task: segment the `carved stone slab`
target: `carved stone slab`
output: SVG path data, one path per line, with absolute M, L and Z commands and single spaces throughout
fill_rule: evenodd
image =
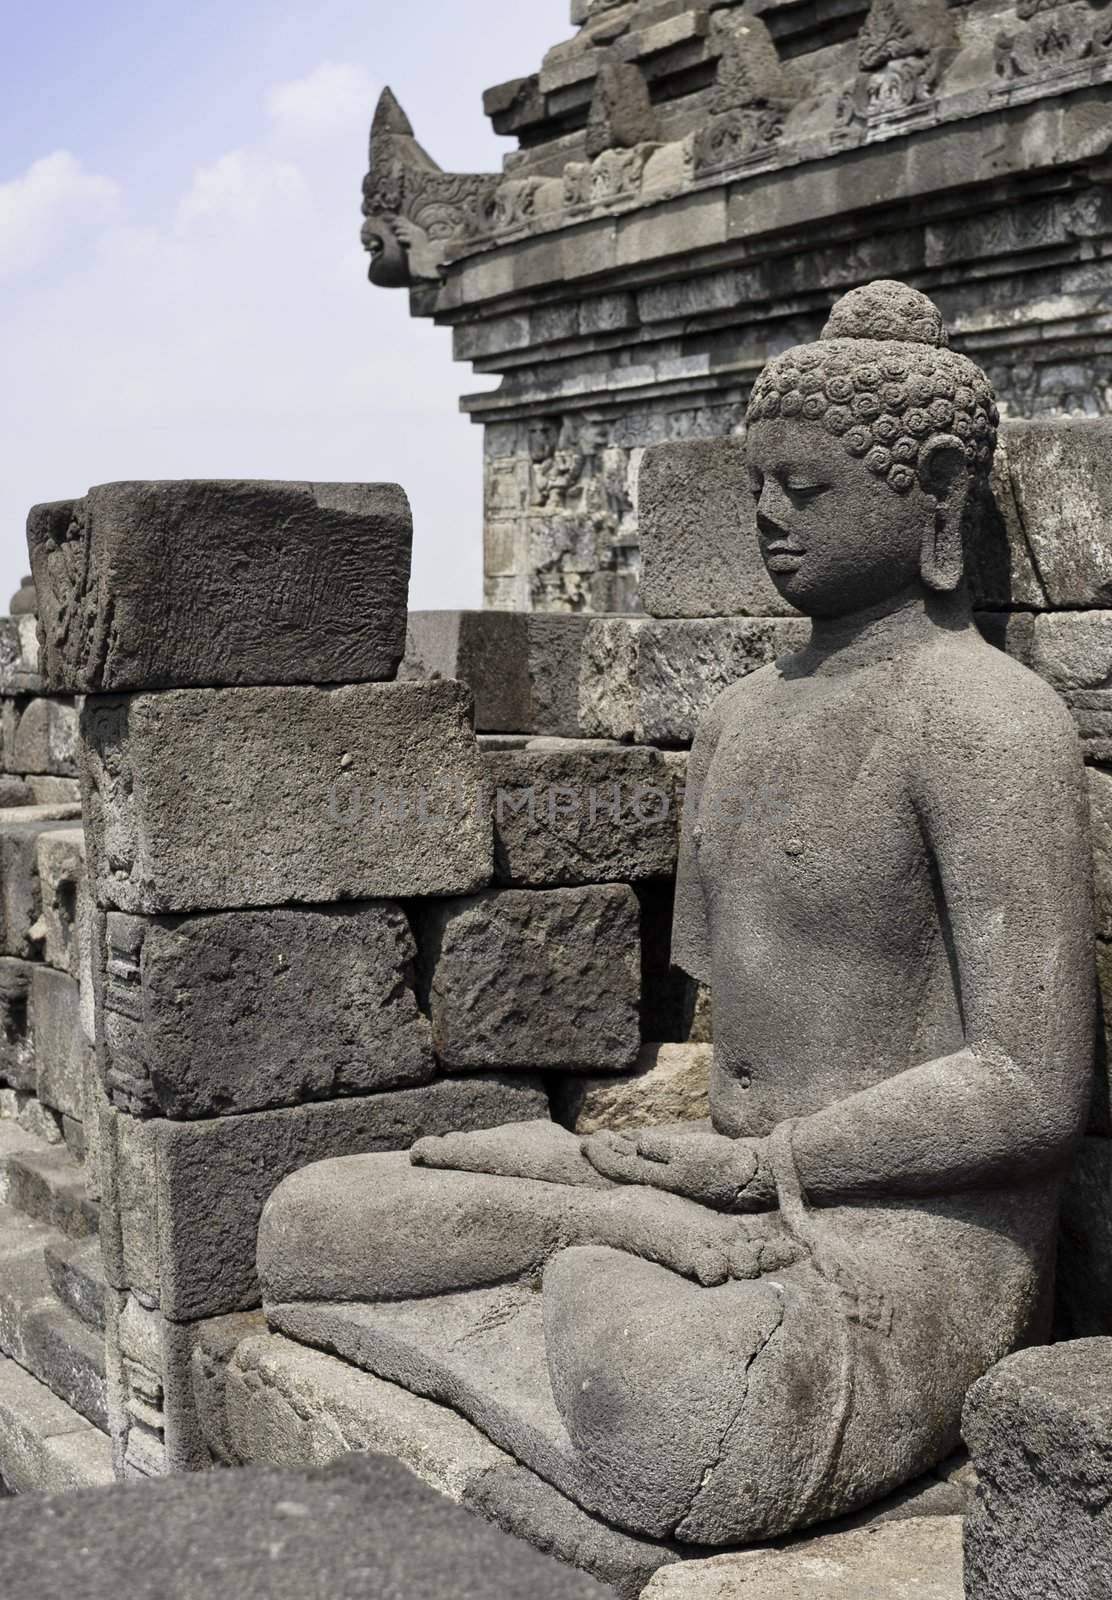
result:
M 493 868 L 492 818 L 476 804 L 481 774 L 465 689 L 455 682 L 179 691 L 85 700 L 82 750 L 90 879 L 99 906 L 144 914 L 465 893 L 486 886 Z
M 397 485 L 203 482 L 116 483 L 92 489 L 84 501 L 34 508 L 28 522 L 28 538 L 39 600 L 44 682 L 54 692 L 98 692 L 150 688 L 379 680 L 393 677 L 403 652 L 413 524 L 406 494 Z

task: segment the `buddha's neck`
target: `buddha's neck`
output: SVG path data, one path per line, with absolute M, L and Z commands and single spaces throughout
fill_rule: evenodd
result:
M 925 592 L 918 585 L 873 607 L 839 618 L 812 618 L 812 637 L 805 651 L 816 667 L 828 663 L 835 668 L 865 665 L 897 658 L 936 636 L 940 630 L 957 631 L 973 625 L 972 608 L 966 591 L 944 596 Z

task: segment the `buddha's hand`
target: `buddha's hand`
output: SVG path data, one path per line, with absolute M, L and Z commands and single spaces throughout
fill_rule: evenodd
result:
M 615 1182 L 643 1185 L 677 1194 L 724 1212 L 743 1213 L 765 1210 L 776 1205 L 776 1189 L 768 1157 L 767 1140 L 733 1139 L 714 1133 L 679 1133 L 652 1129 L 642 1131 L 594 1133 L 583 1141 L 582 1150 L 595 1169 Z

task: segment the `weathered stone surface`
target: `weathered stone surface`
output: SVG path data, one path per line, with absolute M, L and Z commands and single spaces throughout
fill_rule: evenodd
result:
M 93 1069 L 92 1053 L 81 1024 L 80 995 L 78 981 L 67 974 L 39 965 L 33 973 L 31 985 L 31 1026 L 38 1096 L 52 1109 L 81 1121 L 85 1115 L 86 1077 Z
M 883 1523 L 852 1532 L 820 1535 L 776 1550 L 762 1550 L 673 1565 L 662 1569 L 645 1590 L 645 1600 L 923 1600 L 964 1600 L 962 1569 L 962 1520 L 955 1515 Z
M 98 1233 L 98 1208 L 88 1196 L 82 1167 L 62 1144 L 48 1145 L 42 1139 L 23 1130 L 21 1138 L 8 1138 L 12 1124 L 0 1124 L 0 1200 L 71 1239 L 84 1240 Z
M 656 618 L 766 617 L 798 615 L 772 585 L 760 556 L 754 500 L 749 483 L 744 441 L 738 437 L 665 443 L 648 449 L 641 462 L 638 489 L 642 569 L 639 593 L 645 612 Z
M 242 1341 L 233 1354 L 227 1371 L 225 1397 L 230 1462 L 271 1466 L 324 1465 L 352 1450 L 379 1452 L 396 1458 L 429 1485 L 458 1503 L 481 1474 L 510 1460 L 463 1419 L 446 1408 L 420 1398 L 320 1352 L 270 1333 Z
M 1098 1022 L 1095 1067 L 1092 1089 L 1089 1132 L 1112 1137 L 1112 945 L 1102 937 L 1096 944 L 1096 957 L 1098 1000 Z
M 685 765 L 682 755 L 587 741 L 535 741 L 522 750 L 483 751 L 483 772 L 494 810 L 496 882 L 533 887 L 636 881 L 675 874 Z
M 100 1068 L 111 1097 L 122 1109 L 183 1119 L 230 1114 L 409 1087 L 430 1081 L 436 1072 L 429 1022 L 419 1013 L 414 986 L 416 944 L 402 908 L 387 902 L 303 910 L 243 911 L 183 918 L 146 919 L 110 912 L 102 918 L 102 948 L 97 981 L 101 995 Z
M 109 1439 L 13 1360 L 0 1357 L 0 1476 L 15 1494 L 60 1494 L 76 1489 L 108 1486 L 113 1480 Z
M 64 700 L 20 697 L 5 699 L 2 704 L 3 765 L 7 772 L 21 775 L 34 774 L 73 778 L 77 776 L 78 718 L 74 705 Z
M 475 1129 L 547 1115 L 547 1098 L 534 1078 L 460 1077 L 416 1089 L 198 1122 L 141 1121 L 109 1111 L 110 1136 L 105 1139 L 105 1273 L 114 1289 L 130 1289 L 173 1321 L 186 1322 L 252 1308 L 260 1302 L 254 1254 L 259 1219 L 270 1192 L 289 1174 L 313 1162 L 339 1156 L 406 1148 L 421 1137 L 462 1129 Z M 114 1237 L 109 1217 L 122 1219 Z
M 105 1282 L 99 1240 L 95 1238 L 78 1241 L 61 1238 L 44 1248 L 44 1260 L 53 1290 L 61 1302 L 74 1312 L 87 1327 L 103 1333 L 105 1325 Z
M 38 842 L 43 833 L 58 831 L 65 826 L 65 817 L 58 817 L 60 808 L 31 806 L 0 813 L 0 950 L 7 956 L 41 959 L 45 930 L 41 923 L 42 902 L 37 863 Z
M 639 1047 L 638 1004 L 640 992 L 638 902 L 630 887 L 614 886 L 541 890 L 504 890 L 430 907 L 422 916 L 419 931 L 421 968 L 437 1055 L 449 1070 L 560 1069 L 626 1070 L 634 1065 Z
M 466 893 L 485 885 L 492 871 L 492 825 L 472 804 L 480 779 L 479 756 L 467 714 L 466 691 L 453 682 L 178 691 L 112 699 L 89 697 L 83 712 L 83 754 L 89 874 L 98 905 L 136 914 Z
M 9 608 L 11 615 L 15 617 L 26 615 L 34 615 L 37 611 L 37 598 L 32 576 L 28 574 L 22 578 L 20 587 L 12 597 Z
M 553 1112 L 558 1122 L 583 1136 L 604 1129 L 639 1127 L 705 1119 L 710 1116 L 709 1091 L 714 1048 L 707 1044 L 648 1044 L 643 1046 L 636 1072 L 625 1077 L 562 1077 L 553 1087 Z
M 580 680 L 580 718 L 585 736 L 616 739 L 641 744 L 686 745 L 693 740 L 698 719 L 724 690 L 742 678 L 803 645 L 808 637 L 808 624 L 801 618 L 728 618 L 704 620 L 648 621 L 620 618 L 597 619 L 588 626 Z
M 606 1592 L 593 1580 L 531 1550 L 450 1503 L 389 1458 L 361 1455 L 323 1469 L 185 1475 L 152 1484 L 118 1485 L 104 1492 L 5 1501 L 0 1508 L 0 1588 L 21 1600 L 55 1600 L 64 1593 L 80 1594 L 83 1600 L 137 1600 L 212 1600 L 213 1595 L 234 1593 L 241 1600 L 305 1600 L 309 1594 L 356 1597 L 368 1593 L 417 1600 L 514 1600 L 525 1592 L 536 1600 L 601 1600 Z
M 1097 931 L 1100 937 L 1107 940 L 1112 939 L 1112 772 L 1090 766 L 1088 770 L 1097 920 Z
M 34 1054 L 30 1025 L 30 984 L 36 964 L 4 956 L 0 961 L 0 1080 L 14 1089 L 29 1092 L 34 1090 L 36 1082 Z
M 1089 1339 L 1023 1351 L 1007 1359 L 973 1388 L 967 1400 L 963 1429 L 979 1477 L 978 1497 L 965 1526 L 965 1568 L 967 1591 L 976 1600 L 1030 1600 L 1034 1596 L 1096 1596 L 1112 1590 L 1112 1339 Z
M 84 963 L 81 935 L 88 922 L 88 908 L 81 905 L 88 897 L 83 829 L 78 827 L 47 831 L 39 836 L 36 847 L 36 864 L 40 885 L 43 931 L 43 958 L 48 965 L 80 980 Z
M 1112 467 L 1110 463 L 1112 419 L 1102 417 L 1023 421 L 1011 424 L 1007 434 L 1008 466 L 1024 534 L 1051 607 L 1102 607 L 1112 602 L 1112 550 L 1108 538 L 1108 508 L 1112 501 Z
M 346 682 L 391 678 L 403 654 L 413 520 L 405 493 L 396 485 L 187 481 L 115 483 L 92 489 L 68 519 L 32 512 L 27 531 L 39 602 L 45 680 L 55 692 L 84 693 L 173 687 Z
M 575 738 L 579 733 L 578 684 L 581 653 L 587 625 L 585 618 L 573 616 L 543 616 L 509 611 L 485 610 L 454 612 L 415 612 L 409 614 L 406 653 L 400 675 L 404 679 L 439 677 L 465 682 L 474 696 L 475 728 L 480 732 L 512 732 Z
M 1063 1202 L 1057 1281 L 1059 1328 L 1064 1338 L 1112 1337 L 1112 1138 L 1090 1137 L 1082 1143 L 1070 1175 Z
M 7 696 L 40 694 L 46 686 L 39 670 L 39 653 L 37 621 L 33 614 L 0 618 L 0 694 Z

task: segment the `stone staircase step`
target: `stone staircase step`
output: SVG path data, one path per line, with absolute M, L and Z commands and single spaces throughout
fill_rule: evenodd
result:
M 13 1207 L 75 1239 L 91 1238 L 98 1230 L 99 1207 L 87 1197 L 84 1170 L 64 1146 L 50 1146 L 8 1122 L 0 1125 L 0 1203 Z M 12 1137 L 13 1126 L 18 1137 Z
M 44 1247 L 44 1260 L 53 1290 L 61 1302 L 78 1316 L 85 1325 L 95 1332 L 103 1334 L 106 1326 L 106 1286 L 99 1238 L 81 1240 L 62 1239 Z
M 106 1433 L 92 1425 L 14 1361 L 0 1357 L 0 1479 L 17 1495 L 32 1492 L 59 1493 L 71 1490 L 104 1486 L 113 1482 L 111 1443 Z
M 104 1337 L 87 1327 L 54 1293 L 45 1260 L 46 1247 L 60 1242 L 53 1228 L 10 1207 L 0 1207 L 0 1351 L 44 1384 L 60 1399 L 98 1428 L 107 1430 L 107 1390 Z

